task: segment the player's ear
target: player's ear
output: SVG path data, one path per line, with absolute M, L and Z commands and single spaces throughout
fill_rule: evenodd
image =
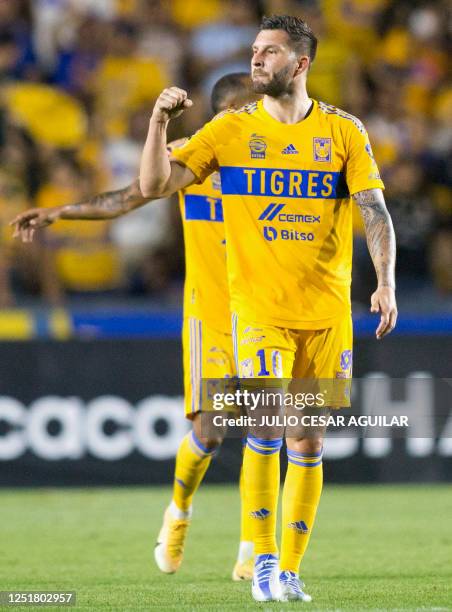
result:
M 308 70 L 310 66 L 310 60 L 309 56 L 305 55 L 302 55 L 297 58 L 297 67 L 294 76 L 298 76 L 303 73 L 308 71 Z

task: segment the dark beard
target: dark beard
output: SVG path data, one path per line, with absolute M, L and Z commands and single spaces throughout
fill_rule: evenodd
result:
M 293 89 L 292 81 L 288 77 L 291 71 L 291 66 L 287 66 L 274 74 L 273 78 L 268 83 L 256 82 L 253 81 L 253 91 L 258 94 L 264 94 L 276 98 L 278 98 L 286 94 L 290 94 Z

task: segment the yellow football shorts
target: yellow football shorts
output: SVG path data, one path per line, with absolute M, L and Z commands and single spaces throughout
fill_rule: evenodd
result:
M 281 379 L 281 387 L 287 390 L 290 385 L 297 387 L 303 386 L 303 381 L 317 381 L 317 386 L 325 389 L 329 407 L 346 407 L 350 405 L 350 385 L 352 374 L 352 355 L 353 331 L 351 315 L 345 317 L 333 327 L 319 330 L 304 330 L 284 328 L 245 321 L 237 315 L 232 314 L 232 331 L 234 352 L 239 379 L 252 378 L 256 381 L 260 379 Z
M 184 318 L 182 335 L 183 345 L 184 388 L 185 394 L 185 414 L 187 418 L 192 418 L 197 412 L 212 411 L 210 383 L 215 384 L 215 382 L 227 378 L 234 378 L 236 374 L 233 352 L 232 338 L 230 333 L 223 333 L 213 328 L 201 320 L 191 317 Z M 218 390 L 222 390 L 221 384 Z

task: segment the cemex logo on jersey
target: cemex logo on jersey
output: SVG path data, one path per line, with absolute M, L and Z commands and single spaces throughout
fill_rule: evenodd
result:
M 277 220 L 284 223 L 320 223 L 320 215 L 310 215 L 296 214 L 280 213 L 286 205 L 284 204 L 271 203 L 270 205 L 266 207 L 262 213 L 257 219 L 260 220 L 273 221 L 277 216 Z

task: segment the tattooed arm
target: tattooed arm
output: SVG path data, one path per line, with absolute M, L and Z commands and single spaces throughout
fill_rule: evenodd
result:
M 397 318 L 397 309 L 395 297 L 395 270 L 396 248 L 395 236 L 390 215 L 386 207 L 383 194 L 381 189 L 372 189 L 355 193 L 353 197 L 359 207 L 364 222 L 368 247 L 377 274 L 378 284 L 376 291 L 371 295 L 371 312 L 381 312 L 381 318 L 380 323 L 376 331 L 376 338 L 380 339 L 392 331 L 395 326 Z
M 38 208 L 30 209 L 18 215 L 9 224 L 14 227 L 14 237 L 20 237 L 23 242 L 31 242 L 36 229 L 45 227 L 60 219 L 71 220 L 102 220 L 115 218 L 125 214 L 147 203 L 149 199 L 142 196 L 139 185 L 139 181 L 137 178 L 132 184 L 120 190 L 101 193 L 83 202 L 48 208 Z

